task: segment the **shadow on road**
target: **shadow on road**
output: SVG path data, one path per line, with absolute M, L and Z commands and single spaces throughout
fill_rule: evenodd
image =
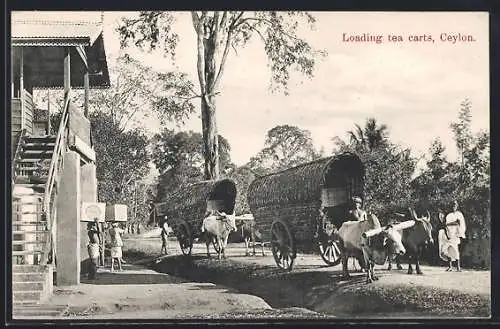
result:
M 123 269 L 125 271 L 108 272 L 110 270 L 98 272 L 95 279 L 91 280 L 85 277 L 81 278 L 81 283 L 95 285 L 126 285 L 149 284 L 172 284 L 190 282 L 188 281 L 171 275 L 160 273 L 140 273 L 140 271 Z

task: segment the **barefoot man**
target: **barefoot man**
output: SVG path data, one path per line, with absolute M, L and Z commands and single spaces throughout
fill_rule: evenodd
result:
M 452 210 L 444 219 L 444 215 L 440 212 L 440 219 L 443 223 L 445 227 L 439 231 L 439 254 L 442 259 L 449 262 L 449 265 L 446 271 L 453 271 L 453 262 L 456 261 L 457 267 L 457 271 L 461 271 L 460 264 L 460 254 L 459 249 L 460 239 L 465 238 L 466 226 L 463 214 L 458 208 L 458 202 L 455 200 L 452 205 Z

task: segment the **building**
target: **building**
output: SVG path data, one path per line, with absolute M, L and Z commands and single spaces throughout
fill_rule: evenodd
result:
M 80 220 L 81 202 L 97 202 L 96 157 L 92 143 L 90 122 L 88 118 L 88 103 L 91 88 L 108 88 L 110 83 L 101 24 L 88 22 L 62 22 L 37 20 L 34 13 L 29 20 L 17 20 L 13 16 L 11 34 L 11 74 L 12 200 L 12 259 L 13 263 L 12 284 L 14 312 L 19 305 L 39 303 L 52 294 L 53 274 L 57 275 L 56 285 L 68 285 L 79 284 L 81 263 L 86 257 L 85 225 Z M 39 109 L 33 100 L 33 89 L 63 89 L 65 97 L 64 106 L 59 126 L 55 131 L 50 129 L 48 112 Z M 71 102 L 72 89 L 85 89 L 84 107 L 80 108 Z

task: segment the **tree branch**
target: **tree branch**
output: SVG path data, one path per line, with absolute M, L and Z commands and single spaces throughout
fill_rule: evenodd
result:
M 227 16 L 228 12 L 226 11 L 224 11 L 223 14 L 221 21 L 220 28 L 221 32 L 224 29 L 227 22 Z
M 197 49 L 198 53 L 197 60 L 197 71 L 200 84 L 200 87 L 202 95 L 206 93 L 206 84 L 204 72 L 205 72 L 204 44 L 204 34 L 203 27 L 201 23 L 201 20 L 195 12 L 191 12 L 192 14 L 192 18 L 194 27 L 197 34 Z M 202 18 L 205 16 L 202 12 Z
M 244 22 L 244 24 L 245 24 L 250 28 L 258 33 L 261 38 L 264 43 L 265 41 L 265 39 L 261 32 L 256 28 L 254 27 L 256 26 L 251 25 L 247 22 Z
M 275 24 L 271 21 L 269 19 L 263 18 L 248 17 L 244 19 L 238 25 L 238 26 L 246 22 L 247 21 L 253 21 L 264 22 L 270 24 L 271 26 L 275 26 L 277 24 Z M 302 41 L 301 39 L 284 31 L 281 27 L 277 28 L 277 30 L 281 33 L 290 38 L 298 41 Z
M 245 11 L 241 11 L 238 15 L 233 21 L 230 25 L 229 28 L 230 32 L 231 30 L 235 30 L 239 25 L 241 25 L 242 22 L 241 22 L 237 24 L 236 24 L 239 19 L 243 16 L 244 12 Z
M 217 75 L 212 84 L 210 90 L 213 91 L 217 89 L 222 76 L 229 51 L 229 48 L 231 43 L 232 31 L 228 31 L 226 42 L 225 46 Z

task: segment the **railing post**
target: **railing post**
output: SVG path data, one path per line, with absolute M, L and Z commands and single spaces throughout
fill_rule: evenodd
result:
M 69 47 L 65 47 L 64 68 L 64 94 L 65 98 L 69 97 L 69 93 L 71 88 L 71 81 L 70 70 L 71 64 L 70 53 L 70 49 Z
M 25 109 L 24 88 L 24 60 L 23 47 L 21 47 L 20 50 L 20 89 L 21 109 L 21 130 L 25 128 Z

